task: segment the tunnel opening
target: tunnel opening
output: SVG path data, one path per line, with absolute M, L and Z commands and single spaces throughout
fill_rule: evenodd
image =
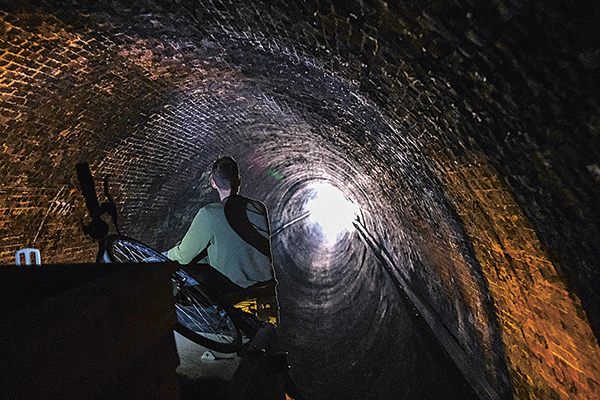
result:
M 557 13 L 532 5 L 483 7 L 363 2 L 246 3 L 235 1 L 87 2 L 25 2 L 21 5 L 2 3 L 2 45 L 3 101 L 0 122 L 6 135 L 2 161 L 2 259 L 8 263 L 16 249 L 34 244 L 52 262 L 87 261 L 94 255 L 93 244 L 83 239 L 77 222 L 83 212 L 71 169 L 78 160 L 90 161 L 97 175 L 110 175 L 125 233 L 163 250 L 177 243 L 199 206 L 216 199 L 208 184 L 210 163 L 218 154 L 231 154 L 242 164 L 242 194 L 263 199 L 271 211 L 275 265 L 280 287 L 284 333 L 302 382 L 314 398 L 390 398 L 402 392 L 407 398 L 428 398 L 423 380 L 436 374 L 419 376 L 415 355 L 428 353 L 439 342 L 480 398 L 570 398 L 574 393 L 592 398 L 598 389 L 598 292 L 595 287 L 598 228 L 597 107 L 598 59 L 588 22 L 599 15 L 596 7 Z M 324 218 L 308 208 L 316 186 L 326 183 L 356 205 L 347 214 L 357 215 L 362 228 L 348 226 L 333 240 L 325 238 Z M 428 326 L 434 336 L 413 337 L 413 326 Z M 585 98 L 579 111 L 568 98 Z M 427 343 L 415 351 L 406 343 Z M 533 31 L 540 44 L 526 39 Z M 438 371 L 451 367 L 439 360 Z M 584 38 L 574 44 L 577 30 Z
M 303 207 L 308 215 L 308 222 L 314 226 L 318 226 L 318 232 L 317 236 L 327 245 L 331 245 L 344 240 L 349 230 L 353 229 L 353 223 L 359 216 L 359 208 L 351 200 L 347 199 L 341 191 L 334 186 L 326 183 L 317 183 L 310 188 L 312 193 Z

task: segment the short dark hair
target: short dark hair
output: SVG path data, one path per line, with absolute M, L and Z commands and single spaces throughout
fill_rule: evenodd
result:
M 213 179 L 219 188 L 225 190 L 233 190 L 237 189 L 238 183 L 240 178 L 239 175 L 239 170 L 237 162 L 230 156 L 220 156 L 213 164 L 212 171 Z

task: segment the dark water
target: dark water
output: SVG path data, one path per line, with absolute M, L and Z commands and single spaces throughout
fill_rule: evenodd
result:
M 477 398 L 456 367 L 440 346 L 428 326 L 401 291 L 396 288 L 380 261 L 363 241 L 356 230 L 350 229 L 336 242 L 327 242 L 321 234 L 319 226 L 304 218 L 273 237 L 282 319 L 281 337 L 290 355 L 293 377 L 306 398 L 318 400 L 348 399 L 473 399 Z

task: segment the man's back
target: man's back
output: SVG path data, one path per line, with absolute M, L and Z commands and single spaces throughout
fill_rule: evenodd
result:
M 210 265 L 227 277 L 238 286 L 245 288 L 259 282 L 270 281 L 273 277 L 271 259 L 242 238 L 231 226 L 225 215 L 225 206 L 229 199 L 229 197 L 218 203 L 212 203 L 202 208 L 196 216 L 180 245 L 170 250 L 168 254 L 169 258 L 176 260 L 183 264 L 187 264 L 208 246 L 207 250 Z M 261 236 L 268 240 L 269 236 L 268 220 L 266 207 L 262 202 L 244 198 L 247 202 L 246 209 L 246 214 L 251 225 Z

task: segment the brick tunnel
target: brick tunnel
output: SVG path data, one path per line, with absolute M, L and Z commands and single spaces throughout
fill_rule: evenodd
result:
M 89 161 L 95 176 L 110 176 L 110 188 L 118 205 L 122 232 L 162 251 L 174 245 L 185 232 L 198 208 L 215 198 L 208 184 L 210 165 L 218 154 L 232 154 L 242 165 L 242 194 L 262 199 L 269 206 L 284 336 L 297 383 L 309 399 L 425 399 L 472 398 L 487 399 L 600 399 L 600 293 L 598 289 L 600 250 L 600 67 L 599 4 L 559 2 L 484 2 L 282 1 L 195 0 L 93 1 L 0 1 L 0 129 L 2 133 L 0 164 L 0 264 L 14 264 L 15 251 L 27 247 L 40 248 L 43 264 L 93 262 L 98 246 L 83 234 L 80 221 L 87 216 L 73 166 L 80 161 Z M 325 221 L 305 211 L 321 197 L 323 213 L 341 215 L 347 199 L 351 216 L 329 236 Z M 434 335 L 415 334 L 415 326 Z M 361 230 L 350 222 L 359 217 Z

